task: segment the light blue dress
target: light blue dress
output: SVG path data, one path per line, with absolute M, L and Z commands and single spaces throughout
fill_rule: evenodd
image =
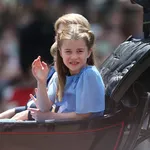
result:
M 92 113 L 103 112 L 105 109 L 105 90 L 103 81 L 101 76 L 99 72 L 95 66 L 86 66 L 79 72 L 81 73 L 71 76 L 66 76 L 66 83 L 64 91 L 64 95 L 61 102 L 58 102 L 57 97 L 56 99 L 57 83 L 57 76 L 54 76 L 52 84 L 49 86 L 48 95 L 51 101 L 57 105 L 55 106 L 59 106 L 59 108 L 58 113 L 67 112 L 75 112 L 78 114 L 83 114 L 91 112 Z

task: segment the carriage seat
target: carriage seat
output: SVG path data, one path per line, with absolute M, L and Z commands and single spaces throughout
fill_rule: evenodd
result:
M 126 41 L 118 46 L 117 48 L 110 57 L 109 56 L 101 66 L 100 69 L 101 74 L 105 84 L 106 94 L 107 99 L 113 99 L 111 98 L 115 96 L 113 95 L 120 87 L 123 88 L 124 88 L 124 83 L 121 81 L 124 81 L 124 78 L 130 79 L 130 76 L 130 75 L 134 67 L 137 66 L 136 71 L 142 67 L 144 67 L 140 64 L 143 63 L 143 59 L 146 59 L 150 53 L 150 44 L 145 42 L 141 40 L 134 39 L 130 39 L 132 40 Z M 134 81 L 132 76 L 132 81 L 130 80 L 130 83 L 126 83 L 127 86 L 127 84 L 129 85 L 128 88 Z M 122 93 L 122 97 L 124 93 L 123 92 L 127 92 L 125 90 L 123 91 L 122 89 Z M 141 72 L 142 73 L 143 70 L 140 71 L 139 76 Z M 138 63 L 138 67 L 137 65 Z

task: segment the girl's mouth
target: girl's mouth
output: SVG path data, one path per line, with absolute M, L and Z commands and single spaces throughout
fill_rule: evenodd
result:
M 70 62 L 71 65 L 78 65 L 80 63 L 78 62 Z

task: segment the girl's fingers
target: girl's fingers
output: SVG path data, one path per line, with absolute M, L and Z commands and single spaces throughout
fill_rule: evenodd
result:
M 28 108 L 29 111 L 31 111 L 31 113 L 34 112 L 36 112 L 40 110 L 36 108 Z
M 48 72 L 50 67 L 44 62 L 42 60 L 42 64 L 43 68 L 47 71 L 45 72 Z
M 32 111 L 31 110 L 31 115 L 34 115 L 36 113 Z
M 40 57 L 39 55 L 37 59 L 41 60 L 41 55 Z
M 32 66 L 39 60 L 41 59 L 41 56 L 39 56 L 32 62 Z
M 32 67 L 38 66 L 42 66 L 41 60 L 41 56 L 38 56 L 32 63 Z
M 45 67 L 48 68 L 47 64 L 43 61 L 42 60 L 42 64 L 45 69 Z
M 37 93 L 38 89 L 36 87 L 34 90 L 36 95 L 37 95 Z
M 34 113 L 31 112 L 31 115 L 34 120 L 36 118 Z
M 35 59 L 32 63 L 32 67 L 33 67 L 37 59 Z
M 30 97 L 33 101 L 34 100 L 35 103 L 37 100 L 31 93 L 30 95 Z
M 34 101 L 37 108 L 38 108 L 37 99 L 31 94 L 30 93 L 30 98 Z
M 31 113 L 32 118 L 36 120 L 37 118 L 37 113 L 39 110 L 40 109 L 32 108 L 28 108 L 28 109 Z

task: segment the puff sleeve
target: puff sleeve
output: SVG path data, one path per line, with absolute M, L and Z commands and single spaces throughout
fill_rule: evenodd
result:
M 94 69 L 89 69 L 82 73 L 82 74 L 80 78 L 76 88 L 77 88 L 76 93 L 76 113 L 81 114 L 83 114 L 91 112 L 93 113 L 98 112 L 103 112 L 105 108 L 105 90 L 103 81 L 101 76 L 98 70 L 97 69 L 93 70 Z
M 49 80 L 48 89 L 48 93 L 47 91 L 49 99 L 54 103 L 56 98 L 57 86 L 57 73 L 55 72 L 52 77 L 50 81 Z

